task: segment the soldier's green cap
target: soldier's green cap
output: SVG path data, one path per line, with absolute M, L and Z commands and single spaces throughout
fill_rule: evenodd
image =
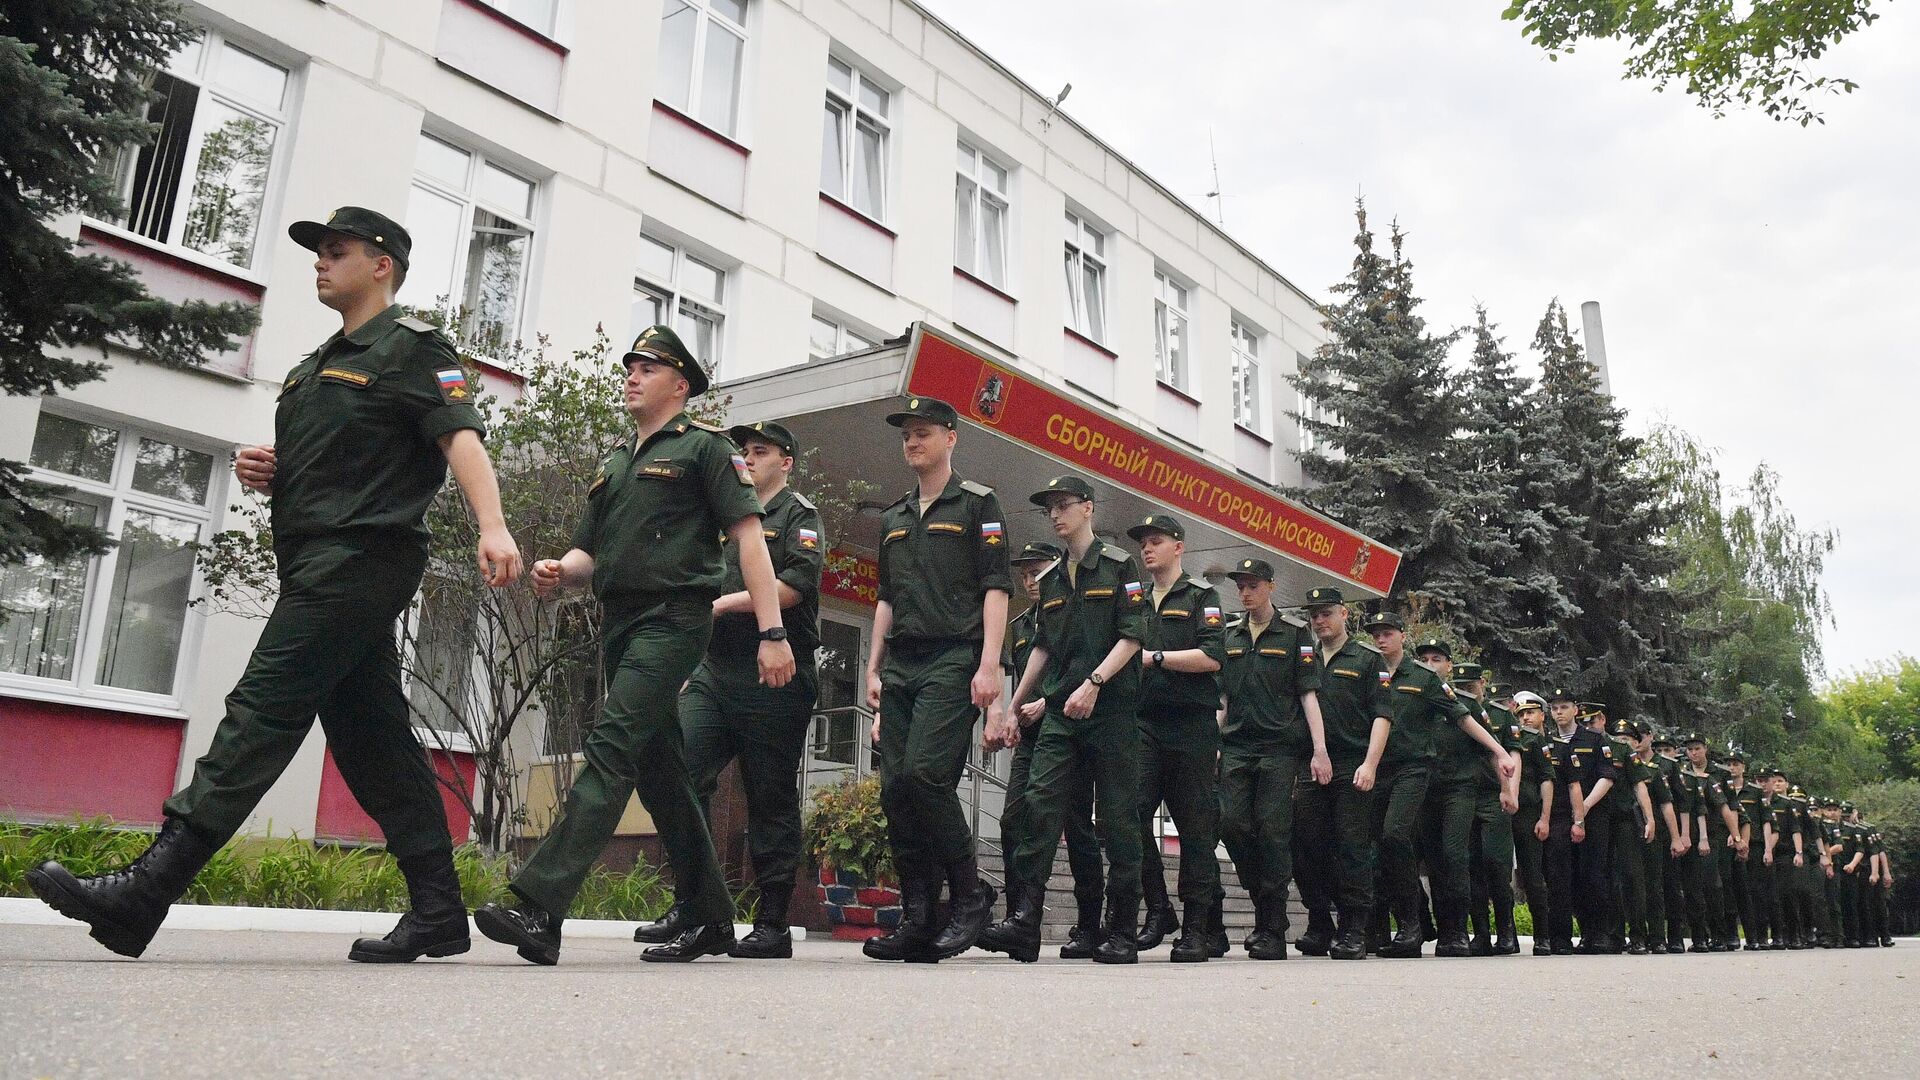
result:
M 1652 745 L 1656 747 L 1666 746 L 1673 747 L 1677 745 L 1672 736 L 1663 732 L 1655 732 Z
M 1041 542 L 1029 542 L 1009 561 L 1014 564 L 1056 561 L 1064 555 L 1063 550 L 1052 544 Z
M 1461 685 L 1471 684 L 1485 677 L 1485 670 L 1483 666 L 1475 663 L 1463 662 L 1454 666 L 1452 673 L 1452 682 Z
M 1585 719 L 1590 719 L 1596 716 L 1607 714 L 1606 706 L 1602 703 L 1587 701 L 1578 702 L 1580 709 L 1580 718 Z
M 1148 533 L 1155 532 L 1162 533 L 1175 540 L 1184 540 L 1184 527 L 1172 516 L 1164 514 L 1155 514 L 1145 517 L 1141 522 L 1127 529 L 1127 535 L 1137 542 L 1143 539 Z
M 641 332 L 621 360 L 626 367 L 638 362 L 662 363 L 673 368 L 689 382 L 689 398 L 704 394 L 711 383 L 706 372 L 672 329 L 663 325 L 655 325 Z
M 1438 638 L 1429 638 L 1420 642 L 1413 651 L 1417 657 L 1430 652 L 1437 652 L 1451 660 L 1451 646 L 1443 640 Z
M 1268 562 L 1261 559 L 1250 558 L 1239 561 L 1227 575 L 1237 581 L 1242 578 L 1252 578 L 1257 580 L 1273 582 L 1275 572 L 1273 566 Z
M 1306 601 L 1304 606 L 1308 608 L 1321 607 L 1345 604 L 1345 599 L 1340 589 L 1333 587 L 1317 587 L 1308 591 Z
M 363 207 L 345 206 L 337 209 L 323 222 L 306 220 L 293 222 L 288 228 L 288 236 L 301 246 L 316 252 L 329 231 L 365 239 L 388 254 L 403 268 L 408 266 L 411 248 L 411 238 L 407 230 L 385 215 Z
M 1051 478 L 1045 488 L 1029 495 L 1029 501 L 1037 506 L 1044 507 L 1048 505 L 1048 498 L 1059 493 L 1090 501 L 1095 499 L 1095 494 L 1090 484 L 1082 477 L 1070 473 Z
M 1395 611 L 1377 611 L 1366 616 L 1362 623 L 1362 628 L 1370 632 L 1378 628 L 1390 628 L 1405 631 L 1406 625 L 1403 617 Z
M 1632 720 L 1626 717 L 1620 717 L 1609 720 L 1608 729 L 1610 734 L 1622 736 L 1634 736 L 1635 726 Z
M 951 404 L 935 397 L 907 397 L 900 408 L 886 415 L 886 423 L 896 427 L 903 427 L 908 420 L 918 419 L 929 421 L 952 429 L 957 427 L 957 413 Z
M 774 446 L 787 456 L 794 456 L 797 451 L 797 441 L 788 429 L 775 421 L 764 421 L 749 425 L 737 425 L 729 429 L 728 433 L 735 443 L 744 448 L 748 441 L 760 441 Z
M 1780 767 L 1776 766 L 1771 766 L 1764 770 L 1764 774 L 1768 777 L 1779 777 L 1785 779 L 1787 776 L 1786 772 Z
M 1707 744 L 1705 738 L 1697 732 L 1689 731 L 1680 736 L 1678 741 L 1679 745 L 1685 746 L 1697 743 L 1703 745 Z
M 1738 762 L 1744 765 L 1747 763 L 1747 758 L 1742 750 L 1736 748 L 1731 750 L 1725 755 L 1724 760 L 1728 763 Z
M 1550 690 L 1545 699 L 1551 704 L 1563 701 L 1578 703 L 1576 695 L 1569 689 L 1563 687 Z
M 1844 811 L 1851 812 L 1856 809 L 1855 805 L 1849 801 L 1844 801 L 1844 800 L 1839 803 L 1839 807 Z

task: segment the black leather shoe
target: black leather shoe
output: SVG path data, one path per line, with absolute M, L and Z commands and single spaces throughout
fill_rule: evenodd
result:
M 638 943 L 661 944 L 675 940 L 691 926 L 683 907 L 677 901 L 655 921 L 641 925 L 634 930 L 633 940 Z
M 1170 904 L 1148 908 L 1144 922 L 1136 937 L 1137 950 L 1142 951 L 1151 951 L 1163 943 L 1167 936 L 1181 929 L 1181 922 L 1176 916 Z
M 60 914 L 91 925 L 90 936 L 116 954 L 131 957 L 140 956 L 159 929 L 172 903 L 182 895 L 216 850 L 176 818 L 167 818 L 159 834 L 143 854 L 127 867 L 91 877 L 78 877 L 56 861 L 45 861 L 24 875 L 33 892 Z
M 406 963 L 422 957 L 445 957 L 469 952 L 471 943 L 467 913 L 461 896 L 460 883 L 449 852 L 414 856 L 397 861 L 409 887 L 410 910 L 401 916 L 393 930 L 380 939 L 357 939 L 349 951 L 349 960 L 366 963 Z
M 1421 958 L 1425 938 L 1421 926 L 1419 913 L 1413 904 L 1404 904 L 1395 913 L 1396 930 L 1393 937 L 1378 951 L 1382 958 Z
M 1365 935 L 1357 923 L 1347 925 L 1343 920 L 1343 924 L 1338 930 L 1333 941 L 1329 946 L 1328 957 L 1334 960 L 1361 960 L 1366 958 Z
M 1625 954 L 1638 956 L 1649 955 L 1650 951 L 1646 945 L 1637 940 L 1632 940 L 1627 946 L 1625 950 Z
M 1217 894 L 1209 908 L 1209 921 L 1208 954 L 1210 958 L 1220 958 L 1226 956 L 1230 949 L 1230 943 L 1224 927 L 1224 894 Z
M 1300 954 L 1310 956 L 1325 956 L 1329 951 L 1335 930 L 1332 914 L 1328 912 L 1310 912 L 1306 929 L 1294 942 L 1294 947 Z
M 1543 937 L 1536 936 L 1532 948 L 1532 954 L 1535 956 L 1549 956 L 1553 955 L 1553 951 L 1552 946 L 1549 940 Z
M 729 948 L 727 953 L 730 957 L 744 959 L 782 959 L 791 958 L 793 954 L 793 941 L 790 929 L 785 925 L 776 925 L 757 923 L 747 935 Z
M 1667 953 L 1667 948 L 1664 942 L 1655 939 L 1648 947 L 1648 952 L 1653 955 L 1663 955 Z
M 1436 957 L 1459 958 L 1466 958 L 1473 955 L 1471 942 L 1463 932 L 1449 931 L 1440 936 L 1435 948 Z
M 563 919 L 554 917 L 538 906 L 529 902 L 510 907 L 498 904 L 486 904 L 474 912 L 473 922 L 488 939 L 515 947 L 522 958 L 534 964 L 549 966 L 557 964 Z
M 643 950 L 641 960 L 649 962 L 690 962 L 703 956 L 726 955 L 737 943 L 733 923 L 728 922 L 691 927 L 674 941 Z
M 1069 929 L 1067 941 L 1060 947 L 1059 953 L 1060 959 L 1073 960 L 1081 960 L 1092 959 L 1105 940 L 1105 932 L 1100 928 L 1077 925 Z
M 1171 949 L 1169 959 L 1172 963 L 1191 963 L 1204 962 L 1209 959 L 1207 941 L 1210 936 L 1208 905 L 1189 904 L 1185 908 L 1185 917 L 1180 936 Z
M 954 897 L 950 906 L 950 920 L 934 939 L 930 951 L 936 960 L 955 957 L 974 947 L 978 938 L 990 922 L 994 904 L 997 898 L 996 892 L 985 881 L 977 881 L 975 890 L 970 894 Z

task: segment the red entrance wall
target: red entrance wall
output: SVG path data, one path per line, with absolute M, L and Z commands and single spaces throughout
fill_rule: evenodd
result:
M 121 823 L 155 825 L 161 822 L 161 804 L 172 791 L 179 766 L 185 721 L 79 706 L 0 697 L 0 816 L 43 821 L 70 816 L 108 816 Z
M 329 748 L 324 760 L 318 797 L 314 833 L 316 838 L 341 841 L 383 843 L 385 838 L 378 826 L 362 809 L 339 772 Z M 427 752 L 442 780 L 457 783 L 470 795 L 474 788 L 476 770 L 472 755 L 465 753 L 435 750 Z M 440 790 L 451 834 L 456 844 L 467 842 L 471 831 L 471 817 L 456 795 L 443 784 Z

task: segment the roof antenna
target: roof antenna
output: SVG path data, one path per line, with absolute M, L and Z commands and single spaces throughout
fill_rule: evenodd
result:
M 1210 157 L 1212 164 L 1213 182 L 1214 190 L 1207 193 L 1204 197 L 1214 199 L 1216 203 L 1216 218 L 1217 224 L 1224 228 L 1224 197 L 1221 187 L 1217 159 L 1217 153 L 1214 146 L 1214 134 L 1211 125 L 1209 131 L 1209 143 Z
M 1054 97 L 1048 100 L 1049 110 L 1041 119 L 1040 126 L 1044 129 L 1050 129 L 1051 119 L 1068 96 L 1072 88 L 1072 84 L 1068 81 Z

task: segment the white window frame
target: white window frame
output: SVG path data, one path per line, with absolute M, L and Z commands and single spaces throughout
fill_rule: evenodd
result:
M 858 63 L 830 54 L 828 62 L 830 76 L 825 86 L 825 109 L 842 113 L 840 148 L 840 195 L 821 189 L 829 197 L 880 224 L 887 223 L 890 207 L 892 132 L 891 111 L 894 89 L 869 75 Z M 879 205 L 869 208 L 860 206 L 854 196 L 854 180 L 857 168 L 858 129 L 864 125 L 878 134 L 880 175 L 876 196 Z M 862 88 L 869 88 L 882 96 L 883 113 L 875 113 L 861 101 Z M 849 69 L 850 89 L 844 92 L 832 82 L 831 71 L 835 65 Z
M 1011 232 L 1013 168 L 994 156 L 960 137 L 956 142 L 956 183 L 962 191 L 969 191 L 973 225 L 969 251 L 960 251 L 956 226 L 956 250 L 954 255 L 955 267 L 1000 291 L 1008 291 L 1013 255 L 1009 245 Z M 999 237 L 1002 266 L 998 281 L 981 263 L 986 240 L 983 206 L 995 205 L 999 210 Z M 983 163 L 998 171 L 1004 179 L 998 187 L 991 186 L 992 176 Z M 970 159 L 967 164 L 960 164 L 957 157 L 965 155 Z
M 1198 398 L 1194 391 L 1191 321 L 1188 307 L 1191 287 L 1165 270 L 1156 268 L 1155 273 L 1154 317 L 1155 373 L 1157 381 L 1189 397 Z M 1178 341 L 1177 358 L 1173 347 L 1175 337 Z M 1168 370 L 1170 359 L 1174 360 L 1172 370 Z
M 511 0 L 477 0 L 482 4 L 495 10 L 518 25 L 523 26 L 550 39 L 554 39 L 559 20 L 559 11 L 562 0 L 545 0 L 550 5 L 543 25 L 522 18 L 511 10 Z
M 1259 351 L 1262 333 L 1249 322 L 1236 315 L 1230 321 L 1234 412 L 1236 425 L 1265 438 L 1267 405 L 1263 366 Z
M 810 316 L 808 347 L 808 362 L 813 362 L 876 346 L 879 339 L 853 327 L 844 319 L 830 312 L 816 309 Z M 834 339 L 831 352 L 822 352 L 815 347 L 813 332 L 816 323 L 832 326 Z
M 656 85 L 655 99 L 704 127 L 708 127 L 729 139 L 738 140 L 746 101 L 746 74 L 752 58 L 748 54 L 751 38 L 746 20 L 752 18 L 752 0 L 742 0 L 744 20 L 737 22 L 715 10 L 710 0 L 665 0 L 665 4 L 680 3 L 696 12 L 696 21 L 688 67 L 688 81 L 684 105 L 677 104 L 661 91 L 664 87 Z M 729 34 L 740 41 L 740 63 L 733 88 L 735 100 L 734 113 L 725 127 L 714 126 L 701 118 L 702 94 L 708 37 L 716 32 Z
M 1067 282 L 1067 326 L 1087 339 L 1105 346 L 1108 320 L 1107 283 L 1107 265 L 1104 250 L 1107 233 L 1070 208 L 1065 213 L 1065 224 L 1068 231 L 1064 254 Z M 1094 287 L 1096 304 L 1089 306 L 1087 291 L 1089 281 Z
M 467 173 L 463 184 L 456 188 L 440 178 L 426 174 L 416 164 L 411 186 L 460 205 L 461 226 L 457 233 L 452 258 L 454 276 L 447 298 L 456 310 L 464 305 L 469 283 L 467 276 L 477 213 L 482 211 L 505 219 L 528 233 L 526 264 L 523 268 L 511 327 L 504 332 L 500 350 L 484 353 L 489 362 L 512 368 L 511 346 L 522 339 L 532 281 L 535 277 L 541 231 L 535 221 L 546 185 L 515 165 L 496 160 L 473 145 L 424 129 L 416 136 L 420 140 L 431 139 L 468 156 Z M 505 207 L 481 197 L 479 179 L 490 166 L 527 183 L 531 189 L 526 210 Z M 418 280 L 410 274 L 401 291 L 411 293 L 408 285 L 418 287 Z M 429 305 L 438 303 L 438 296 L 427 298 Z M 474 348 L 478 343 L 462 340 L 462 344 Z M 403 302 L 413 303 L 419 297 L 412 296 Z M 460 328 L 463 338 L 469 328 Z
M 228 444 L 192 437 L 68 403 L 51 410 L 43 399 L 40 413 L 117 431 L 119 437 L 113 467 L 104 483 L 27 464 L 26 478 L 69 489 L 58 497 L 98 507 L 94 524 L 116 538 L 122 536 L 128 511 L 144 511 L 197 524 L 196 543 L 208 544 L 214 532 L 214 508 L 224 506 L 228 493 Z M 205 594 L 204 580 L 197 562 L 192 573 L 170 693 L 164 694 L 101 685 L 98 665 L 106 637 L 109 601 L 120 552 L 117 547 L 86 560 L 85 581 L 71 678 L 57 679 L 0 671 L 0 690 L 11 696 L 97 707 L 106 706 L 137 713 L 183 718 L 193 689 L 205 618 L 193 604 Z M 140 438 L 145 437 L 212 456 L 206 502 L 196 505 L 136 490 L 131 485 Z
M 1296 390 L 1297 414 L 1305 420 L 1312 420 L 1325 423 L 1338 423 L 1337 413 L 1302 391 Z M 1317 435 L 1303 422 L 1298 424 L 1300 453 L 1310 453 L 1320 449 L 1320 441 Z M 1306 362 L 1304 357 L 1297 357 L 1298 362 L 1303 366 Z
M 287 173 L 286 150 L 294 138 L 294 120 L 304 69 L 212 29 L 201 28 L 197 56 L 191 67 L 177 66 L 178 54 L 166 67 L 165 74 L 196 87 L 198 96 L 183 162 L 187 164 L 170 208 L 166 238 L 155 238 L 133 227 L 130 207 L 126 222 L 89 218 L 89 222 L 142 244 L 158 246 L 174 255 L 264 284 L 267 261 L 276 236 L 272 223 L 279 221 L 278 210 Z M 212 110 L 205 107 L 209 100 L 273 126 L 275 135 L 250 260 L 244 265 L 186 246 L 184 236 Z M 217 56 L 228 46 L 282 70 L 286 76 L 280 107 L 276 110 L 214 85 L 212 67 Z M 130 206 L 139 146 L 124 146 L 113 159 L 121 201 Z
M 698 344 L 681 333 L 682 341 L 696 353 L 694 361 L 710 366 L 712 382 L 720 382 L 728 320 L 726 295 L 736 270 L 721 261 L 698 251 L 691 251 L 682 243 L 668 236 L 642 230 L 643 239 L 671 248 L 671 272 L 667 279 L 635 267 L 632 294 L 649 294 L 662 301 L 669 316 L 667 324 L 680 334 L 677 318 L 689 307 L 711 317 L 715 325 L 712 356 L 698 356 Z M 720 284 L 720 296 L 709 298 L 687 293 L 681 282 L 687 260 L 691 260 L 715 272 Z

